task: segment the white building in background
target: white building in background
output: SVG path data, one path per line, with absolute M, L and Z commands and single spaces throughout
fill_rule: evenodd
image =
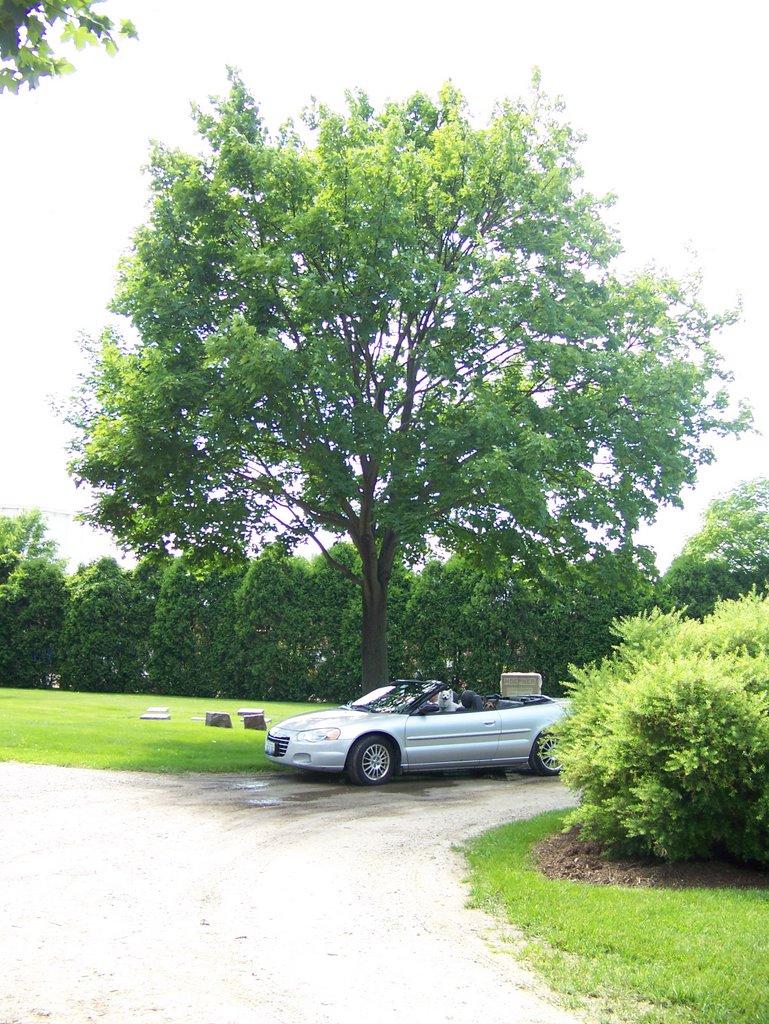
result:
M 86 564 L 103 557 L 114 557 L 122 566 L 131 567 L 135 560 L 122 554 L 108 535 L 78 520 L 75 513 L 35 506 L 19 505 L 0 505 L 0 516 L 11 517 L 37 509 L 42 513 L 48 527 L 48 536 L 58 544 L 58 555 L 67 561 L 67 570 L 72 572 L 81 564 Z

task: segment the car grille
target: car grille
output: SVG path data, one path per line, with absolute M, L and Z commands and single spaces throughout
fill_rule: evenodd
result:
M 289 736 L 275 735 L 273 732 L 268 733 L 268 738 L 273 741 L 275 747 L 273 756 L 277 757 L 281 757 L 285 756 L 289 742 Z

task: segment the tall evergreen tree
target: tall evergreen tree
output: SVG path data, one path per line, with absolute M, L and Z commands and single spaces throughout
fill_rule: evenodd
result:
M 21 559 L 5 581 L 0 580 L 0 686 L 45 688 L 57 685 L 62 659 L 62 634 L 68 602 L 68 594 L 65 575 L 60 564 L 40 558 Z
M 141 691 L 145 679 L 140 646 L 141 628 L 130 572 L 121 568 L 113 558 L 102 558 L 92 563 L 81 566 L 68 581 L 69 599 L 62 640 L 64 652 L 61 675 L 61 687 L 70 690 L 120 693 Z

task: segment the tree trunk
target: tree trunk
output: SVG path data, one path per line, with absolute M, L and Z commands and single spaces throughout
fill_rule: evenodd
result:
M 375 572 L 372 580 L 365 577 L 362 590 L 363 610 L 362 651 L 362 680 L 364 692 L 368 692 L 389 682 L 387 632 L 387 597 L 388 581 L 381 581 Z
M 363 611 L 362 654 L 362 680 L 364 693 L 389 683 L 387 629 L 387 596 L 397 545 L 397 537 L 390 531 L 386 531 L 378 552 L 372 537 L 359 538 L 356 545 L 361 556 L 363 583 L 362 589 Z

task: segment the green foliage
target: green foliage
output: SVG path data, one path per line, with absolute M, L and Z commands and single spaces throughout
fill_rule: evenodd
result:
M 62 652 L 61 635 L 68 597 L 65 582 L 63 563 L 57 559 L 57 543 L 46 536 L 47 526 L 40 510 L 30 510 L 11 516 L 0 516 L 0 686 L 45 687 L 53 685 L 58 672 Z
M 613 657 L 599 665 L 573 671 L 576 682 L 571 688 L 573 711 L 561 727 L 559 745 L 567 784 L 582 794 L 582 803 L 571 819 L 581 824 L 586 834 L 598 838 L 618 852 L 648 854 L 674 861 L 726 855 L 741 860 L 769 863 L 769 600 L 752 597 L 724 603 L 703 623 L 658 613 L 622 622 L 618 630 L 621 641 Z
M 645 274 L 624 283 L 610 271 L 619 244 L 602 219 L 610 202 L 584 192 L 575 134 L 536 84 L 528 103 L 500 102 L 485 130 L 473 126 L 457 88 L 447 83 L 435 99 L 421 93 L 375 112 L 362 93 L 351 94 L 344 114 L 316 104 L 307 115 L 304 137 L 290 125 L 271 137 L 242 81 L 233 74 L 230 94 L 196 116 L 201 156 L 155 146 L 150 159 L 152 206 L 122 269 L 115 310 L 130 318 L 140 338 L 135 344 L 105 332 L 71 418 L 78 431 L 72 470 L 98 494 L 91 517 L 143 553 L 164 547 L 237 556 L 256 536 L 321 539 L 329 533 L 348 536 L 359 556 L 358 570 L 335 564 L 362 592 L 364 678 L 377 685 L 386 679 L 386 596 L 398 555 L 421 556 L 431 535 L 451 551 L 496 550 L 529 572 L 554 550 L 567 560 L 631 544 L 636 527 L 695 479 L 698 467 L 712 459 L 711 437 L 744 429 L 745 418 L 730 416 L 722 386 L 726 378 L 712 341 L 735 316 L 708 314 L 697 296 L 697 281 L 678 282 Z
M 311 569 L 306 559 L 288 557 L 280 545 L 268 549 L 251 563 L 235 596 L 236 628 L 243 655 L 243 693 L 250 699 L 305 699 L 311 691 L 314 662 L 313 639 L 313 605 L 311 597 Z
M 0 584 L 0 686 L 62 686 L 72 689 L 154 692 L 255 700 L 294 699 L 343 701 L 360 694 L 361 604 L 339 567 L 351 576 L 361 573 L 361 557 L 352 544 L 341 542 L 311 560 L 290 556 L 283 545 L 271 545 L 249 563 L 202 565 L 188 558 L 146 558 L 131 572 L 111 560 L 81 567 L 66 587 L 61 563 L 49 560 L 55 553 L 39 513 L 0 523 L 2 573 Z M 541 672 L 547 692 L 556 693 L 571 660 L 595 660 L 610 651 L 610 619 L 642 607 L 650 584 L 645 566 L 617 552 L 564 569 L 556 565 L 534 582 L 513 563 L 481 566 L 457 555 L 445 563 L 433 559 L 418 573 L 395 564 L 389 589 L 389 658 L 394 676 L 432 677 L 493 693 L 504 668 Z
M 530 632 L 525 641 L 529 651 L 528 664 L 536 666 L 548 683 L 547 692 L 560 692 L 559 684 L 570 678 L 570 666 L 586 664 L 603 658 L 611 651 L 612 625 L 616 619 L 639 613 L 649 606 L 653 597 L 652 570 L 647 563 L 643 549 L 638 553 L 631 547 L 598 554 L 567 566 L 545 566 L 539 585 L 534 587 L 535 602 L 530 617 Z
M 132 594 L 132 618 L 136 626 L 136 655 L 147 690 L 151 689 L 152 683 L 149 674 L 152 656 L 152 633 L 163 576 L 167 563 L 163 561 L 149 560 L 145 559 L 127 574 Z
M 150 686 L 155 692 L 201 696 L 236 696 L 245 692 L 239 676 L 238 642 L 236 632 L 235 597 L 243 572 L 242 568 L 195 570 L 183 559 L 175 559 L 168 562 L 163 574 L 151 630 L 152 652 L 149 667 Z
M 100 0 L 43 0 L 31 4 L 25 0 L 4 0 L 0 9 L 0 93 L 6 90 L 16 94 L 23 84 L 32 89 L 36 88 L 41 78 L 73 72 L 74 66 L 65 58 L 57 55 L 50 41 L 51 32 L 57 24 L 61 27 L 60 39 L 61 43 L 72 42 L 79 51 L 87 45 L 100 45 L 111 55 L 117 51 L 117 38 L 137 38 L 136 30 L 130 21 L 122 20 L 118 26 L 108 16 L 98 13 L 95 9 Z
M 50 562 L 57 562 L 58 546 L 56 542 L 46 536 L 47 528 L 42 512 L 38 509 L 21 512 L 13 516 L 0 516 L 0 583 L 7 577 L 22 559 L 43 559 Z
M 550 986 L 587 1012 L 586 1020 L 632 1024 L 755 1024 L 769 1020 L 769 989 L 766 984 L 766 917 L 769 900 L 766 890 L 706 889 L 656 889 L 584 884 L 548 879 L 533 866 L 532 848 L 563 825 L 564 812 L 555 812 L 495 829 L 471 841 L 466 851 L 470 867 L 472 905 L 505 916 L 517 934 L 523 934 L 522 955 Z
M 703 560 L 720 559 L 745 583 L 761 586 L 769 582 L 769 478 L 758 478 L 742 484 L 726 496 L 713 501 L 706 510 L 702 529 L 685 544 L 684 553 Z
M 348 700 L 350 695 L 361 693 L 360 665 L 361 661 L 362 609 L 358 594 L 351 589 L 344 575 L 321 555 L 312 560 L 312 597 L 311 636 L 316 659 L 314 674 L 307 695 L 312 695 L 324 700 Z M 335 563 L 344 566 L 352 573 L 360 570 L 360 558 L 350 543 L 338 543 L 330 550 Z
M 81 566 L 69 580 L 69 599 L 62 638 L 63 653 L 60 684 L 63 689 L 109 693 L 137 692 L 145 687 L 144 666 L 141 661 L 140 627 L 142 619 L 138 613 L 129 575 L 111 558 L 103 558 L 87 566 Z
M 57 679 L 62 657 L 62 631 L 68 603 L 68 593 L 63 569 L 59 564 L 40 557 L 22 559 L 4 581 L 0 577 L 0 686 L 44 688 L 52 686 Z
M 717 558 L 703 559 L 698 556 L 685 553 L 675 557 L 660 582 L 656 597 L 658 606 L 665 610 L 680 609 L 689 617 L 701 619 L 712 613 L 719 601 L 738 598 L 743 589 L 727 563 L 722 559 Z
M 769 650 L 769 599 L 754 592 L 732 601 L 719 602 L 713 613 L 700 622 L 687 621 L 679 612 L 662 613 L 658 608 L 634 618 L 621 619 L 612 626 L 612 633 L 619 641 L 611 661 L 600 668 L 612 673 L 631 672 L 644 661 L 664 656 L 669 653 L 722 655 L 731 657 L 734 665 L 746 665 L 744 679 L 747 685 L 758 692 L 769 691 L 769 674 L 766 670 L 765 659 Z
M 667 646 L 673 647 L 680 635 L 686 631 L 686 627 L 682 625 L 682 616 L 678 612 L 664 613 L 655 606 L 649 611 L 634 617 L 621 618 L 612 626 L 612 632 L 619 642 L 615 648 L 612 659 L 601 666 L 601 670 L 619 677 L 628 672 L 632 673 L 635 667 L 646 659 L 650 659 L 662 654 Z
M 769 598 L 752 593 L 734 602 L 721 602 L 700 627 L 689 627 L 690 641 L 699 649 L 730 656 L 746 665 L 745 684 L 758 692 L 769 693 L 769 667 L 767 661 L 769 650 Z
M 429 561 L 415 579 L 406 611 L 407 622 L 406 627 L 412 663 L 417 671 L 426 678 L 442 679 L 458 688 L 463 681 L 469 686 L 474 681 L 468 665 L 468 614 L 477 573 L 459 559 L 455 557 L 446 563 L 436 560 Z
M 558 693 L 572 663 L 583 664 L 606 656 L 612 645 L 611 622 L 616 618 L 640 611 L 649 603 L 653 587 L 646 565 L 625 553 L 613 552 L 569 566 L 542 562 L 540 575 L 533 581 L 515 565 L 500 565 L 494 573 L 455 555 L 445 563 L 433 560 L 414 576 L 404 622 L 408 673 L 443 679 L 487 692 L 498 690 L 500 674 L 504 670 L 540 672 L 547 693 Z
M 485 692 L 497 692 L 501 672 L 506 668 L 542 671 L 542 664 L 531 660 L 534 654 L 530 641 L 534 628 L 535 591 L 519 571 L 499 569 L 496 573 L 485 572 L 457 555 L 444 563 L 433 559 L 414 577 L 404 621 L 409 674 L 445 680 L 458 689 L 465 686 Z
M 238 635 L 242 650 L 244 691 L 253 699 L 289 699 L 346 700 L 360 692 L 361 605 L 358 596 L 325 557 L 317 556 L 311 560 L 287 555 L 283 546 L 277 544 L 267 548 L 250 566 L 236 597 Z M 401 644 L 405 607 L 411 584 L 411 575 L 399 568 L 395 571 L 390 594 L 390 613 L 393 620 L 390 660 L 396 677 L 403 658 Z M 360 571 L 360 558 L 351 544 L 338 543 L 330 551 L 335 562 L 346 566 L 350 572 Z
M 685 545 L 683 551 L 672 563 L 659 585 L 658 603 L 665 609 L 682 608 L 688 616 L 700 619 L 714 610 L 718 600 L 733 599 L 755 588 L 765 592 L 769 584 L 769 479 L 758 478 L 741 485 L 724 497 L 714 500 L 705 511 L 703 526 Z

